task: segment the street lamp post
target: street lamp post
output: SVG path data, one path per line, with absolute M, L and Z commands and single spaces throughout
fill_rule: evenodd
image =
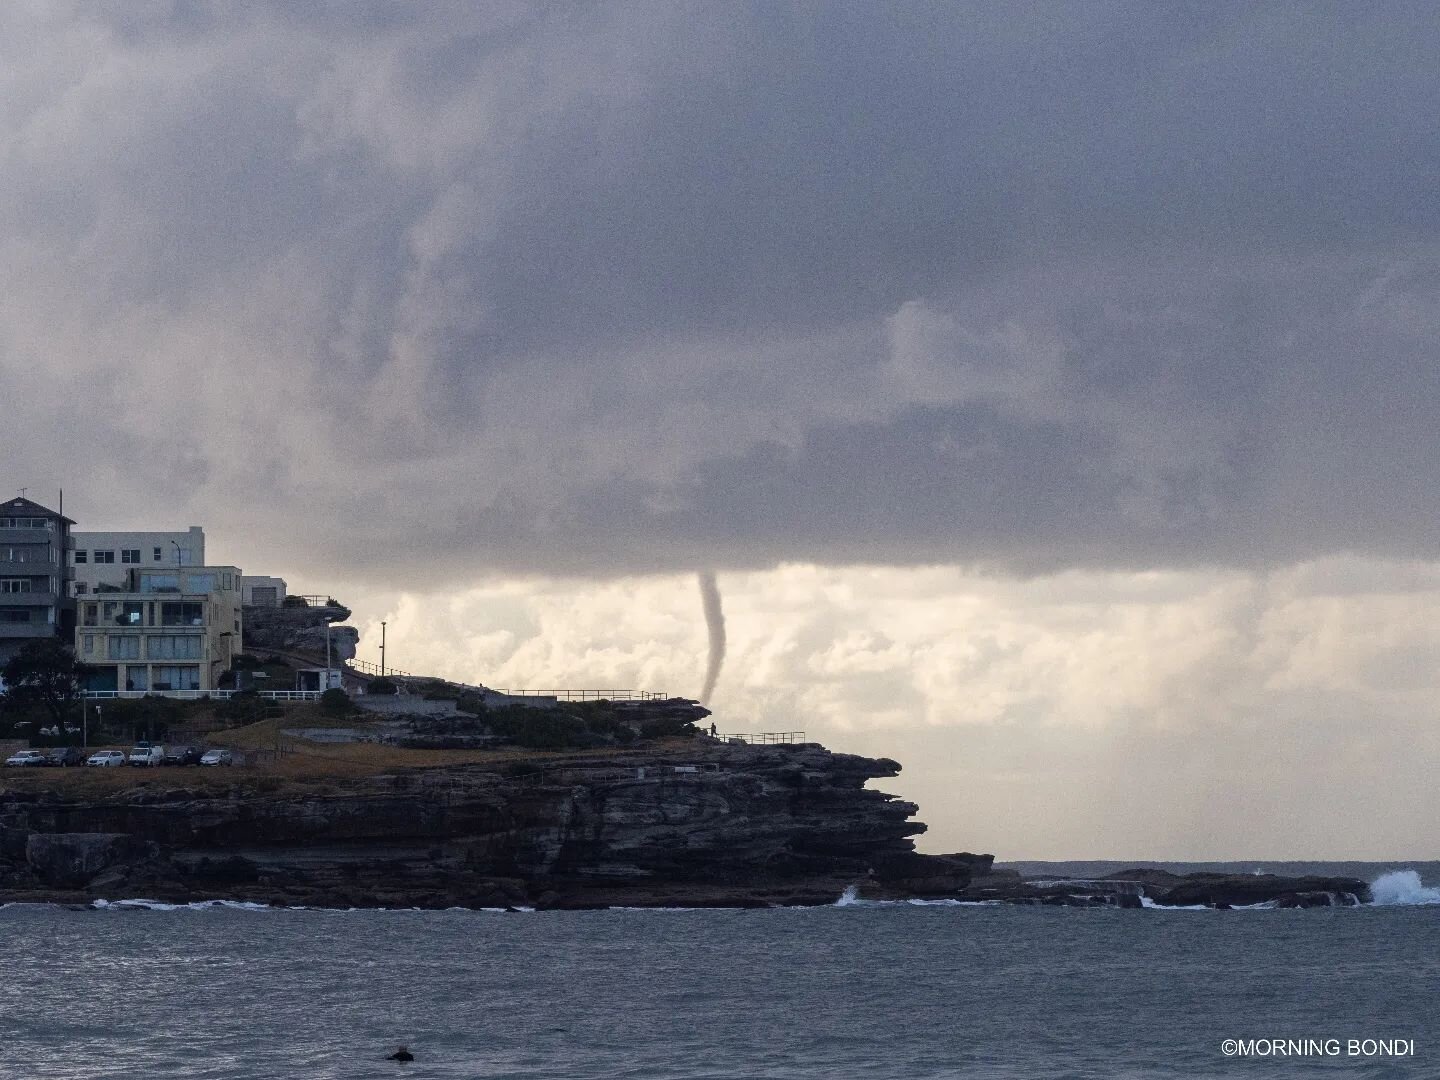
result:
M 381 669 L 380 674 L 382 678 L 385 676 L 385 660 L 386 622 L 382 620 L 382 642 L 380 647 Z

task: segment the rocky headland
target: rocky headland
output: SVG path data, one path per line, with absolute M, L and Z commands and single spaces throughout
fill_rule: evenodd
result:
M 1129 906 L 1273 904 L 1287 906 L 1357 903 L 1370 898 L 1360 880 L 1175 875 L 1137 870 L 1096 881 L 1031 881 L 993 867 L 990 855 L 923 855 L 914 850 L 916 805 L 866 786 L 900 772 L 896 762 L 831 752 L 817 745 L 750 747 L 699 737 L 600 752 L 512 756 L 502 761 L 432 765 L 322 778 L 271 777 L 258 770 L 126 770 L 117 777 L 8 776 L 0 797 L 0 900 L 73 902 L 142 897 L 173 903 L 217 899 L 314 906 L 589 908 L 615 906 L 760 906 L 833 903 L 845 893 L 864 899 L 940 898 L 1025 904 Z

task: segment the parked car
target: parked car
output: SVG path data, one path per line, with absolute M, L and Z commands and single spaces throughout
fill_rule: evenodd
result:
M 160 746 L 154 746 L 147 744 L 137 744 L 130 752 L 127 759 L 127 764 L 134 766 L 154 766 L 163 763 L 164 757 L 164 748 Z
M 5 760 L 5 766 L 44 766 L 47 762 L 47 756 L 43 751 L 33 750 L 19 751 Z
M 230 766 L 236 763 L 235 753 L 229 749 L 217 748 L 205 752 L 199 761 L 202 766 Z
M 66 767 L 76 765 L 82 765 L 85 761 L 85 754 L 81 749 L 72 746 L 52 748 L 48 753 L 46 764 L 53 767 Z
M 113 767 L 124 766 L 126 758 L 124 752 L 116 750 L 97 751 L 86 760 L 86 766 Z
M 201 747 L 182 745 L 167 746 L 164 752 L 162 764 L 169 766 L 179 766 L 199 764 L 204 752 Z

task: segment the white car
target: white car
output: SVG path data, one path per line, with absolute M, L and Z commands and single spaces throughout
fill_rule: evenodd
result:
M 206 751 L 199 761 L 201 766 L 230 766 L 236 764 L 234 752 L 228 749 L 219 748 Z
M 18 752 L 6 759 L 5 766 L 43 766 L 48 763 L 48 756 L 43 751 L 31 750 Z
M 162 746 L 154 746 L 147 744 L 139 744 L 130 751 L 126 763 L 133 766 L 154 766 L 163 764 L 164 758 L 164 750 Z
M 108 750 L 94 753 L 86 761 L 86 766 L 114 767 L 123 766 L 125 762 L 125 755 L 122 751 Z

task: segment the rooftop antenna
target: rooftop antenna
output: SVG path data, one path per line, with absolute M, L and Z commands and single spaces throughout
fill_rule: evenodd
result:
M 19 494 L 21 498 L 25 498 L 28 491 L 28 487 L 20 487 L 19 490 Z

